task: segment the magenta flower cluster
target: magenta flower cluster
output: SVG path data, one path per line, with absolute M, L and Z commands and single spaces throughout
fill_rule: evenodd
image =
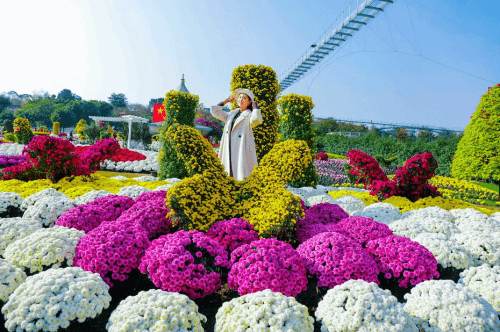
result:
M 139 266 L 141 273 L 146 273 L 156 286 L 165 291 L 184 293 L 191 299 L 202 298 L 218 290 L 221 286 L 221 278 L 222 268 L 227 268 L 229 264 L 227 251 L 215 240 L 196 230 L 190 231 L 181 230 L 174 233 L 161 236 L 157 239 L 152 241 Z
M 333 231 L 343 233 L 341 228 L 336 226 L 337 223 L 343 219 L 350 216 L 337 204 L 325 203 L 322 203 L 315 205 L 305 211 L 305 215 L 303 219 L 298 219 L 296 226 L 296 236 L 299 244 L 320 233 L 328 231 Z
M 166 205 L 159 200 L 152 200 L 148 201 L 141 201 L 137 202 L 129 209 L 124 212 L 116 221 L 133 222 L 140 224 L 148 233 L 148 238 L 151 239 L 155 238 L 161 235 L 167 234 L 170 230 L 172 225 L 170 219 L 165 216 L 170 212 Z
M 390 236 L 379 238 L 368 242 L 366 246 L 366 251 L 374 258 L 378 265 L 380 271 L 386 279 L 397 278 L 400 287 L 404 288 L 408 288 L 408 283 L 415 285 L 423 281 L 439 277 L 437 270 L 437 260 L 430 251 L 420 244 L 405 237 L 390 235 Z
M 359 243 L 365 248 L 368 241 L 391 235 L 393 235 L 393 233 L 387 225 L 383 223 L 375 221 L 370 218 L 358 216 L 351 216 L 340 221 L 337 225 L 341 228 L 346 232 L 348 236 L 355 240 Z
M 352 279 L 361 279 L 368 282 L 374 282 L 379 284 L 378 278 L 379 270 L 376 263 L 373 259 L 362 247 L 358 242 L 344 235 L 333 232 L 326 232 L 317 235 L 299 245 L 296 250 L 301 257 L 305 260 L 305 266 L 311 275 L 315 275 L 318 279 L 318 287 L 325 287 L 332 288 L 345 282 Z
M 81 238 L 76 248 L 74 261 L 73 265 L 94 273 L 99 273 L 102 279 L 111 287 L 113 286 L 112 280 L 124 281 L 128 278 L 128 274 L 133 269 L 138 268 L 141 259 L 149 245 L 149 241 L 147 232 L 142 226 L 137 223 L 125 223 L 117 221 L 105 221 Z
M 157 190 L 159 191 L 154 191 L 144 192 L 139 195 L 136 200 L 136 203 L 141 202 L 155 201 L 164 206 L 166 205 L 165 202 L 167 191 L 163 190 Z
M 261 239 L 248 244 L 244 244 L 231 253 L 231 269 L 228 276 L 228 284 L 229 288 L 236 290 L 243 295 L 269 289 L 275 292 L 280 292 L 285 295 L 290 296 L 295 296 L 307 288 L 307 273 L 303 260 L 290 244 L 278 240 L 273 238 Z
M 224 249 L 230 253 L 242 245 L 251 243 L 251 242 L 259 239 L 258 233 L 254 230 L 252 225 L 246 220 L 239 218 L 234 218 L 229 220 L 220 221 L 211 226 L 206 235 L 214 239 L 220 243 Z
M 133 206 L 135 202 L 130 196 L 108 195 L 110 196 L 101 197 L 91 202 L 77 206 L 66 212 L 61 215 L 56 222 L 56 225 L 61 226 L 78 229 L 87 233 L 100 225 L 104 221 L 111 221 L 115 220 L 126 210 Z

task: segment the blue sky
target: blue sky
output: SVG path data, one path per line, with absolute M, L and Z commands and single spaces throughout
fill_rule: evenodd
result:
M 274 69 L 279 77 L 327 32 L 335 26 L 335 21 L 349 5 L 349 0 L 327 1 L 264 0 L 246 1 L 196 1 L 182 0 L 160 1 L 93 1 L 26 1 L 18 0 L 2 3 L 3 18 L 0 22 L 4 49 L 0 53 L 0 92 L 16 91 L 20 94 L 42 89 L 54 95 L 66 87 L 86 100 L 94 99 L 107 101 L 111 93 L 125 93 L 129 102 L 147 104 L 151 98 L 163 97 L 166 92 L 178 87 L 183 73 L 190 92 L 198 95 L 205 106 L 213 105 L 229 96 L 231 73 L 235 67 L 247 64 L 266 65 Z M 498 34 L 500 21 L 500 1 L 480 0 L 396 0 L 391 5 L 339 49 L 323 60 L 315 70 L 282 92 L 312 96 L 315 116 L 364 121 L 429 125 L 461 130 L 469 123 L 470 117 L 488 87 L 500 82 L 500 38 Z

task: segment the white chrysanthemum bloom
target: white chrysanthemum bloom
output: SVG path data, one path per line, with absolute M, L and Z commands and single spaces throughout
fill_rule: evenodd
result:
M 469 251 L 474 262 L 474 266 L 479 266 L 483 264 L 496 265 L 500 265 L 500 233 L 486 233 L 474 231 L 455 234 L 452 237 L 461 245 Z
M 470 289 L 460 284 L 456 284 L 450 280 L 427 280 L 416 285 L 411 291 L 411 293 L 405 295 L 406 303 L 403 307 L 410 315 L 419 330 L 437 332 L 476 331 L 500 331 L 500 321 L 495 310 L 487 301 L 476 294 Z
M 11 206 L 15 208 L 20 208 L 24 200 L 21 195 L 11 192 L 0 192 L 0 213 L 2 213 L 6 212 L 8 207 Z
M 112 194 L 111 192 L 104 190 L 92 190 L 82 195 L 75 198 L 75 202 L 79 205 L 85 204 L 91 202 L 96 199 L 100 197 L 104 197 Z
M 29 277 L 13 292 L 8 301 L 2 308 L 2 312 L 6 320 L 5 325 L 8 331 L 52 331 L 51 327 L 55 332 L 60 328 L 66 328 L 76 319 L 80 322 L 84 322 L 86 318 L 94 318 L 110 305 L 111 298 L 109 291 L 109 286 L 100 278 L 99 274 L 85 271 L 79 267 L 69 267 L 48 270 Z
M 350 280 L 329 290 L 324 297 L 319 303 L 315 314 L 316 318 L 322 325 L 321 330 L 325 332 L 333 332 L 362 331 L 366 332 L 373 331 L 398 331 L 418 332 L 416 327 L 411 318 L 401 305 L 389 290 L 384 290 L 380 288 L 373 282 L 369 283 L 362 280 Z
M 151 176 L 138 176 L 140 177 L 135 177 L 131 179 L 141 182 L 150 182 L 157 181 L 158 179 L 157 177 Z
M 485 233 L 489 233 L 500 232 L 500 222 L 493 218 L 489 218 L 489 217 L 485 215 L 475 214 L 470 214 L 469 217 L 462 217 L 456 218 L 454 222 L 461 231 L 464 232 L 476 231 Z
M 163 190 L 168 191 L 173 185 L 171 184 L 167 184 L 159 186 L 152 190 L 155 191 Z
M 182 181 L 181 179 L 177 178 L 168 178 L 163 181 L 170 183 L 171 185 L 172 183 L 172 185 Z
M 419 221 L 411 219 L 400 219 L 395 221 L 387 226 L 393 231 L 394 235 L 402 236 L 407 238 L 414 239 L 418 234 L 423 233 L 427 231 L 423 225 Z
M 202 323 L 207 321 L 206 317 L 198 312 L 198 306 L 185 295 L 163 291 L 158 289 L 153 289 L 148 291 L 141 291 L 137 295 L 128 297 L 122 301 L 112 313 L 106 326 L 108 332 L 158 331 L 184 331 L 203 332 Z
M 324 194 L 320 195 L 319 195 L 308 197 L 304 202 L 307 207 L 311 207 L 318 204 L 325 203 L 338 204 L 337 200 L 333 199 L 330 195 Z
M 128 178 L 124 176 L 120 175 L 114 177 L 110 177 L 110 179 L 119 180 L 128 180 Z
M 430 233 L 441 233 L 449 237 L 453 235 L 461 232 L 457 226 L 451 222 L 433 217 L 425 217 L 418 220 L 421 225 Z
M 496 212 L 492 214 L 488 217 L 491 219 L 493 219 L 500 222 L 500 212 Z
M 366 205 L 362 199 L 349 195 L 345 195 L 335 199 L 335 204 L 339 205 L 340 207 L 350 215 L 355 211 L 359 210 L 363 210 L 366 206 Z
M 24 282 L 27 277 L 26 273 L 21 269 L 13 264 L 4 259 L 0 259 L 0 301 L 6 303 L 9 297 L 20 284 Z
M 403 220 L 404 218 L 418 220 L 423 219 L 428 217 L 431 218 L 438 219 L 450 222 L 454 221 L 455 217 L 452 213 L 442 208 L 435 206 L 432 206 L 424 208 L 415 210 L 410 210 L 403 213 L 401 217 Z
M 138 185 L 134 185 L 132 186 L 127 186 L 120 188 L 120 189 L 117 195 L 128 196 L 134 198 L 132 199 L 137 199 L 138 196 L 143 193 L 152 191 L 151 189 L 147 188 Z
M 28 207 L 36 205 L 34 204 L 41 199 L 48 197 L 64 197 L 70 199 L 68 196 L 61 192 L 53 188 L 47 188 L 29 196 L 22 202 L 21 209 L 24 211 L 28 209 Z
M 58 218 L 64 213 L 79 205 L 74 201 L 65 195 L 61 196 L 44 197 L 40 199 L 33 205 L 28 206 L 27 210 L 23 213 L 23 218 L 28 218 L 38 220 L 46 227 L 50 227 L 54 226 Z
M 375 203 L 365 207 L 363 210 L 354 211 L 349 215 L 354 216 L 360 216 L 369 218 L 374 220 L 388 225 L 393 222 L 401 218 L 401 214 L 398 208 L 391 204 L 387 203 Z
M 460 278 L 458 282 L 471 289 L 478 295 L 482 297 L 491 304 L 500 316 L 500 266 L 494 266 L 492 267 L 487 264 L 484 264 L 478 267 L 472 267 L 467 269 L 460 273 Z
M 1 144 L 0 147 L 0 155 L 11 156 L 17 156 L 22 154 L 22 151 L 25 147 L 26 146 L 18 143 L 10 143 L 8 144 Z
M 62 226 L 55 226 L 52 228 L 46 228 L 38 230 L 31 234 L 8 245 L 4 253 L 4 257 L 10 262 L 22 268 L 29 268 L 31 273 L 38 271 L 43 271 L 45 267 L 59 267 L 64 262 L 70 267 L 73 263 L 73 259 L 75 256 L 75 249 L 80 238 L 84 236 L 85 232 L 73 228 L 69 228 Z
M 288 297 L 280 293 L 266 289 L 266 290 L 244 295 L 224 303 L 218 310 L 216 316 L 215 332 L 231 331 L 232 332 L 241 332 L 250 330 L 255 331 L 289 331 L 314 332 L 314 318 L 309 316 L 307 307 L 297 302 L 294 297 Z
M 421 244 L 432 253 L 438 262 L 443 268 L 452 267 L 456 269 L 466 269 L 474 265 L 474 262 L 469 251 L 458 243 L 455 239 L 449 237 L 441 233 L 419 233 L 413 240 Z
M 33 233 L 38 230 L 42 228 L 41 222 L 32 219 L 16 218 L 0 218 L 0 256 L 3 256 L 5 250 L 8 245 Z

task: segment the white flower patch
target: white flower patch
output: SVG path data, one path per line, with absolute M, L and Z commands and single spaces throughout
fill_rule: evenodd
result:
M 440 219 L 445 221 L 452 222 L 455 220 L 455 216 L 450 212 L 442 208 L 434 206 L 423 208 L 422 209 L 412 210 L 407 211 L 402 214 L 401 218 L 411 219 L 418 220 L 426 218 Z
M 3 143 L 5 144 L 0 144 L 0 155 L 11 156 L 17 156 L 22 154 L 22 150 L 24 149 L 25 145 L 16 143 Z
M 430 233 L 440 233 L 445 235 L 450 238 L 453 234 L 457 234 L 461 232 L 459 228 L 451 222 L 442 219 L 438 219 L 433 217 L 426 217 L 418 220 L 423 227 Z
M 117 176 L 109 178 L 111 179 L 118 180 L 128 180 L 128 178 L 124 176 L 120 175 Z
M 322 324 L 321 330 L 326 332 L 357 331 L 389 331 L 400 332 L 398 331 L 419 332 L 412 319 L 393 295 L 391 295 L 390 291 L 381 289 L 373 282 L 369 283 L 362 280 L 351 280 L 331 288 L 319 303 L 315 315 Z
M 164 180 L 164 181 L 169 183 L 173 185 L 174 184 L 181 182 L 182 180 L 178 178 L 168 178 Z
M 21 195 L 11 192 L 0 192 L 0 213 L 8 212 L 7 211 L 7 207 L 11 206 L 15 208 L 20 208 L 24 200 Z
M 307 307 L 297 302 L 295 298 L 286 296 L 280 293 L 266 289 L 266 290 L 245 295 L 224 303 L 218 310 L 216 316 L 215 332 L 232 331 L 248 331 L 249 326 L 254 331 L 289 331 L 314 332 L 314 318 L 309 316 Z
M 460 217 L 455 219 L 455 223 L 459 229 L 463 232 L 478 231 L 478 232 L 489 233 L 500 232 L 500 221 L 486 216 L 472 214 L 470 217 Z
M 375 203 L 365 207 L 363 210 L 354 211 L 349 215 L 354 216 L 360 216 L 369 218 L 374 220 L 388 225 L 393 222 L 401 218 L 401 214 L 398 208 L 391 204 L 387 203 Z
M 493 219 L 500 222 L 500 212 L 496 212 L 492 214 L 488 217 L 491 219 Z
M 485 263 L 491 265 L 500 265 L 500 233 L 486 233 L 474 231 L 455 234 L 452 237 L 461 245 L 469 251 L 474 262 L 474 266 L 479 266 Z
M 472 267 L 460 273 L 460 278 L 458 282 L 469 288 L 490 303 L 497 312 L 497 314 L 500 314 L 500 266 L 496 266 L 492 267 L 486 264 L 484 264 L 478 267 Z
M 141 176 L 137 177 L 131 179 L 138 181 L 139 182 L 150 182 L 157 181 L 158 179 L 157 177 L 151 176 Z
M 70 267 L 73 263 L 73 259 L 75 256 L 75 250 L 80 238 L 84 236 L 85 232 L 73 228 L 69 228 L 62 226 L 55 226 L 52 228 L 46 228 L 38 230 L 31 234 L 8 245 L 4 253 L 4 258 L 10 262 L 22 268 L 29 268 L 31 273 L 38 271 L 43 271 L 45 267 L 59 267 L 64 262 Z
M 406 237 L 412 239 L 414 239 L 418 234 L 423 233 L 427 231 L 423 225 L 419 221 L 410 219 L 400 219 L 393 222 L 388 225 L 395 235 Z
M 455 218 L 455 219 L 462 218 L 467 218 L 475 220 L 482 218 L 485 219 L 489 217 L 485 214 L 480 212 L 475 209 L 471 208 L 467 208 L 465 209 L 453 209 L 449 211 Z
M 28 218 L 41 221 L 45 227 L 52 227 L 60 216 L 64 213 L 79 205 L 74 201 L 65 195 L 63 196 L 59 196 L 45 197 L 40 199 L 33 205 L 28 206 L 27 210 L 23 213 L 23 218 Z
M 171 184 L 167 184 L 159 186 L 152 190 L 155 191 L 163 190 L 168 191 L 173 185 Z
M 146 156 L 146 159 L 142 160 L 121 162 L 115 162 L 111 160 L 106 160 L 102 163 L 101 167 L 108 170 L 112 170 L 132 172 L 143 172 L 158 171 L 159 169 L 157 157 L 158 153 L 154 151 L 150 151 L 142 150 L 131 149 L 131 150 L 142 154 Z
M 38 230 L 42 228 L 41 222 L 32 219 L 16 218 L 0 218 L 0 256 L 3 256 L 5 250 L 8 245 L 33 233 Z
M 309 207 L 322 203 L 338 204 L 337 200 L 333 199 L 330 195 L 322 194 L 323 195 L 318 195 L 310 197 L 307 198 L 304 202 L 307 207 Z
M 404 295 L 407 302 L 403 307 L 409 313 L 419 330 L 438 332 L 475 331 L 500 331 L 500 321 L 494 309 L 487 301 L 476 294 L 470 289 L 460 284 L 456 284 L 450 280 L 427 280 L 416 285 L 411 291 L 411 293 Z
M 91 190 L 83 195 L 76 197 L 75 200 L 76 204 L 80 205 L 88 203 L 100 197 L 104 197 L 112 194 L 111 192 L 104 190 Z
M 49 197 L 62 197 L 70 199 L 68 196 L 61 192 L 53 188 L 47 188 L 29 196 L 22 202 L 21 209 L 24 211 L 28 209 L 28 207 L 33 206 L 41 199 Z
M 151 189 L 136 185 L 132 185 L 134 186 L 127 186 L 120 188 L 120 189 L 117 195 L 133 197 L 131 198 L 136 199 L 141 193 L 153 191 Z
M 10 332 L 17 331 L 56 331 L 60 328 L 66 328 L 76 319 L 80 322 L 84 322 L 86 318 L 94 318 L 110 305 L 111 298 L 109 291 L 109 286 L 102 280 L 98 274 L 85 271 L 79 267 L 51 269 L 29 277 L 14 292 L 2 309 L 6 321 L 5 326 Z
M 469 251 L 458 243 L 455 239 L 449 237 L 441 233 L 419 233 L 413 240 L 421 244 L 432 253 L 438 262 L 443 268 L 452 267 L 456 269 L 466 269 L 474 265 L 474 262 Z
M 335 204 L 337 204 L 345 211 L 350 215 L 355 211 L 359 210 L 363 210 L 366 206 L 366 205 L 362 199 L 349 195 L 345 195 L 335 199 Z
M 163 291 L 158 289 L 151 289 L 153 290 L 139 292 L 136 296 L 130 296 L 123 300 L 112 313 L 106 326 L 107 332 L 138 331 L 184 331 L 203 332 L 202 322 L 207 322 L 206 317 L 198 312 L 198 306 L 185 295 Z
M 23 283 L 27 277 L 26 273 L 21 269 L 13 264 L 4 259 L 0 259 L 0 301 L 6 303 L 9 297 L 19 285 Z

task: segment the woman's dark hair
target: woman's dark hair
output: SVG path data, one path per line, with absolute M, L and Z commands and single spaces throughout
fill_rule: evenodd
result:
M 246 94 L 245 94 L 250 101 L 250 103 L 247 107 L 247 111 L 248 110 L 252 111 L 253 109 L 253 103 L 251 97 Z

